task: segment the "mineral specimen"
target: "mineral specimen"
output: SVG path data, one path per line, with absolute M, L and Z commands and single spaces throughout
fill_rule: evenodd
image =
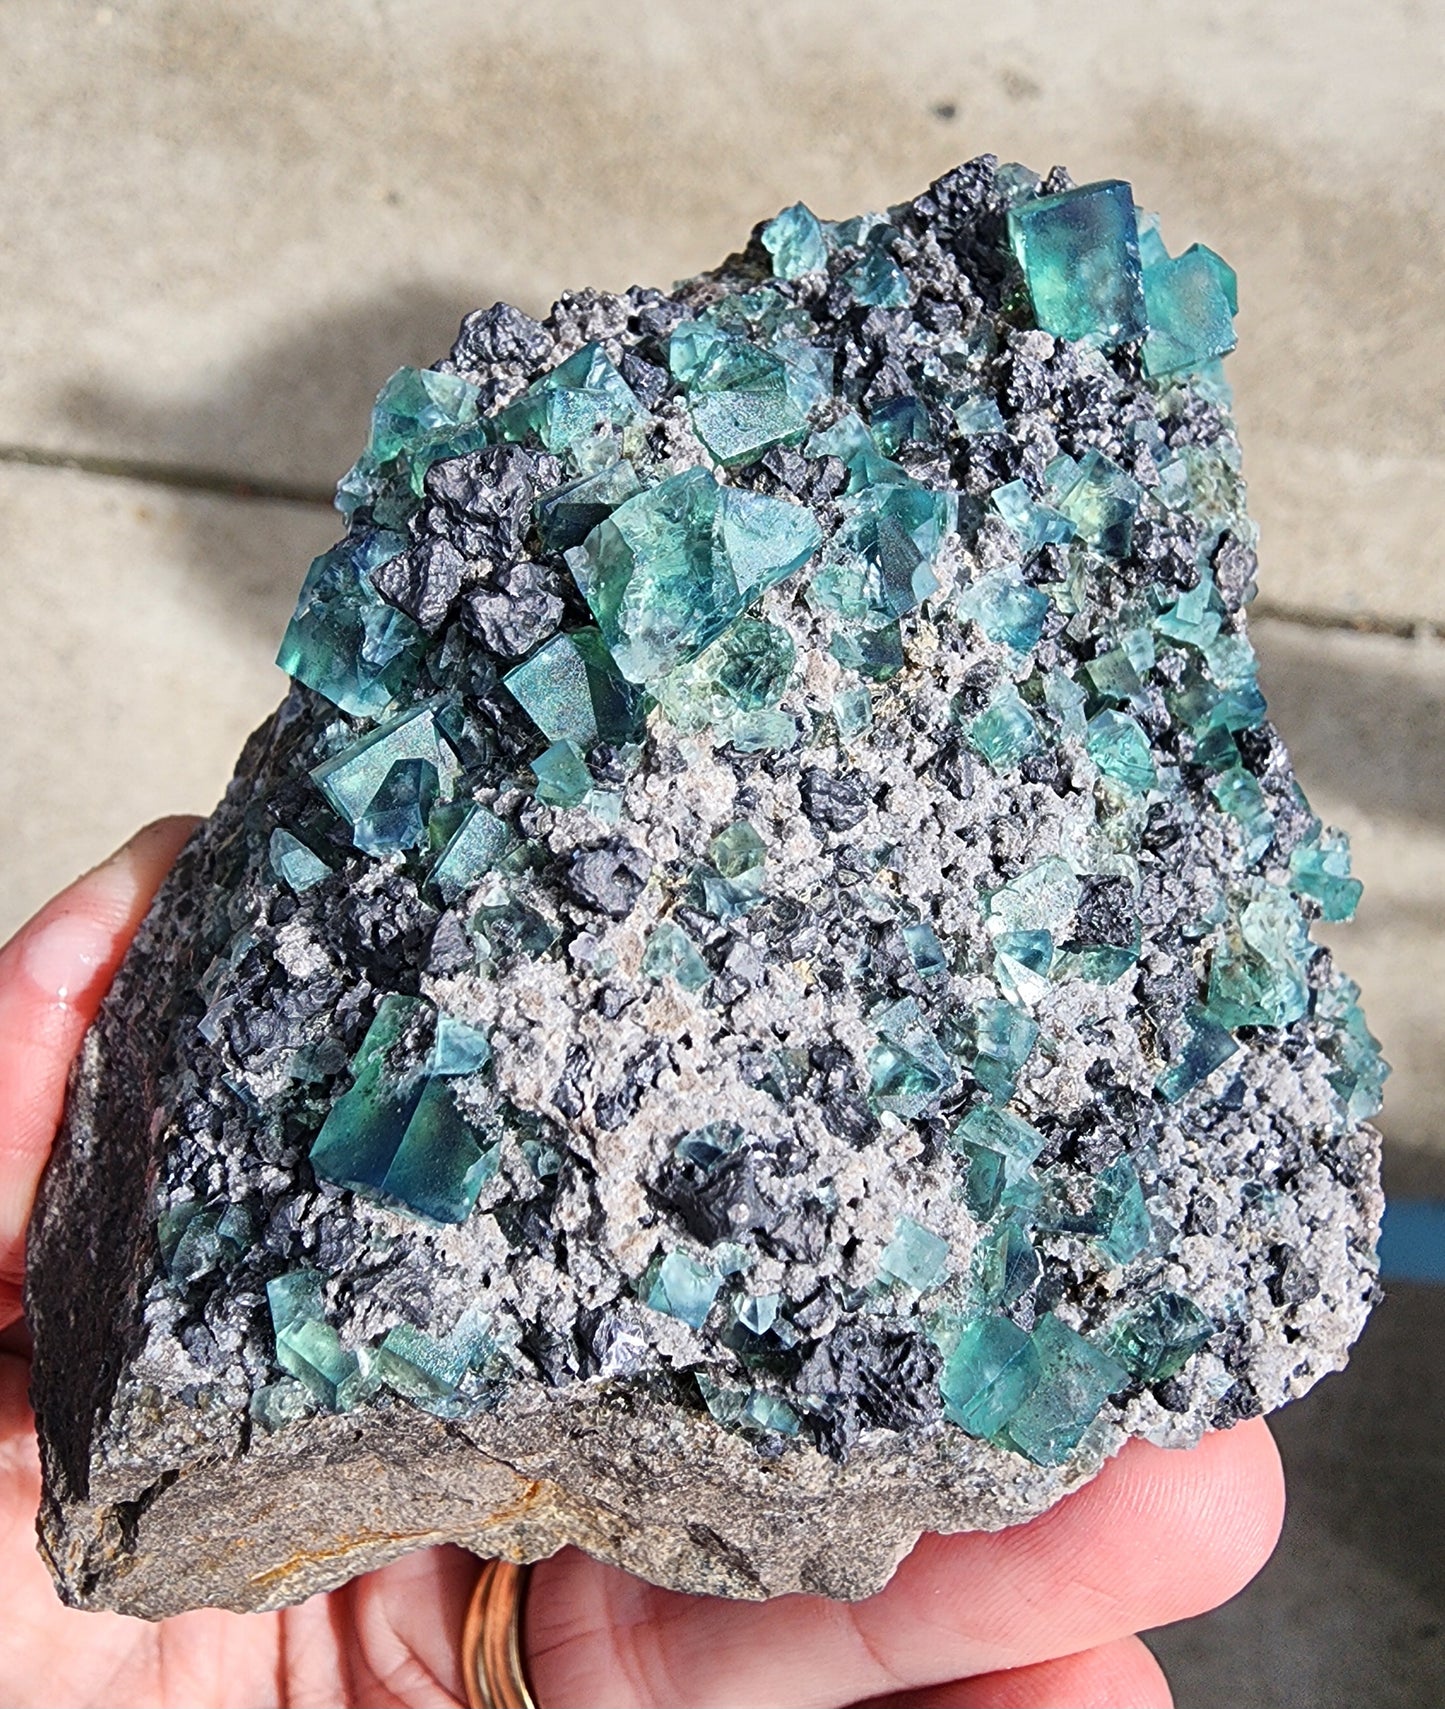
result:
M 665 1584 L 738 1596 L 874 1591 L 920 1531 L 1006 1525 L 1047 1508 L 1133 1435 L 1178 1445 L 1293 1397 L 1342 1361 L 1373 1296 L 1381 1062 L 1356 1001 L 1309 922 L 1349 918 L 1358 896 L 1344 839 L 1313 818 L 1265 712 L 1243 619 L 1256 565 L 1220 357 L 1234 345 L 1234 274 L 1199 245 L 1174 258 L 1120 181 L 1075 188 L 982 158 L 887 213 L 832 224 L 795 204 L 721 268 L 674 290 L 566 296 L 541 323 L 503 304 L 467 318 L 449 361 L 387 382 L 364 454 L 338 490 L 347 534 L 310 568 L 280 654 L 295 683 L 161 893 L 86 1043 L 31 1235 L 29 1297 L 45 1476 L 42 1543 L 65 1598 L 154 1617 L 200 1603 L 255 1609 L 292 1602 L 417 1545 L 448 1538 L 525 1560 L 571 1542 Z

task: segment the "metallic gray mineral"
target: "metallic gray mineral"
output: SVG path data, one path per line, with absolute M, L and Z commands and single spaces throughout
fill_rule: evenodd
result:
M 449 361 L 387 382 L 364 455 L 338 488 L 346 537 L 311 567 L 279 656 L 295 682 L 159 896 L 85 1044 L 31 1231 L 28 1305 L 45 1479 L 41 1544 L 67 1601 L 157 1618 L 196 1605 L 275 1608 L 437 1540 L 529 1560 L 569 1542 L 664 1585 L 741 1597 L 875 1591 L 921 1531 L 1005 1526 L 1048 1508 L 1134 1435 L 1174 1446 L 1283 1403 L 1344 1362 L 1374 1295 L 1380 1062 L 1355 997 L 1309 925 L 1354 912 L 1347 843 L 1312 816 L 1261 700 L 1243 617 L 1257 567 L 1221 359 L 1234 344 L 1235 275 L 1202 245 L 1172 257 L 1124 183 L 1071 186 L 982 158 L 906 205 L 836 224 L 790 207 L 719 269 L 674 290 L 566 296 L 542 323 L 502 304 L 467 318 Z

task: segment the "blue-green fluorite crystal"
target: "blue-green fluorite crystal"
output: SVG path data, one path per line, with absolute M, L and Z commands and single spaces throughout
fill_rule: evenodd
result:
M 893 1238 L 883 1252 L 881 1266 L 885 1273 L 918 1290 L 925 1290 L 935 1285 L 943 1276 L 948 1260 L 948 1246 L 947 1242 L 909 1217 L 899 1219 Z
M 805 204 L 798 202 L 783 210 L 762 228 L 761 241 L 771 256 L 774 276 L 789 280 L 827 268 L 828 248 L 821 223 Z
M 566 556 L 622 676 L 635 683 L 648 683 L 696 656 L 765 591 L 804 565 L 822 538 L 813 514 L 798 504 L 720 486 L 708 471 L 695 468 L 670 477 L 621 505 Z
M 1092 339 L 1110 349 L 1146 331 L 1145 305 L 1131 186 L 1121 181 L 1105 181 L 1017 204 L 1008 213 L 1009 238 L 1026 283 L 1039 327 L 1067 339 Z
M 641 692 L 621 675 L 599 631 L 586 629 L 556 636 L 503 678 L 507 688 L 550 742 L 567 738 L 585 747 L 602 740 L 618 744 L 635 738 L 641 731 L 645 711 Z
M 409 1210 L 438 1222 L 461 1222 L 470 1212 L 487 1172 L 487 1156 L 474 1131 L 458 1109 L 449 1080 L 457 1069 L 437 1063 L 437 1042 L 418 1065 L 394 1073 L 388 1062 L 411 1030 L 436 1019 L 430 1004 L 418 998 L 385 996 L 353 1064 L 352 1085 L 334 1102 L 311 1149 L 311 1164 L 319 1178 L 399 1202 Z

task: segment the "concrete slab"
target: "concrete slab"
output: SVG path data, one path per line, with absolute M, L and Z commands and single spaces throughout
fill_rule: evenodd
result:
M 244 8 L 138 3 L 57 8 L 43 0 L 13 0 L 0 10 L 0 291 L 7 306 L 7 359 L 0 374 L 0 441 L 209 467 L 326 487 L 355 455 L 371 394 L 395 365 L 435 357 L 463 309 L 502 295 L 536 310 L 565 286 L 669 280 L 718 260 L 754 222 L 800 194 L 831 215 L 897 200 L 958 160 L 986 149 L 1091 176 L 1128 175 L 1177 245 L 1200 237 L 1227 252 L 1243 278 L 1242 347 L 1232 362 L 1269 563 L 1269 597 L 1282 606 L 1445 622 L 1437 498 L 1445 447 L 1440 368 L 1420 358 L 1445 322 L 1445 226 L 1434 187 L 1441 171 L 1445 41 L 1411 0 L 1320 7 L 1305 0 L 1131 0 L 1101 9 L 1043 0 L 1020 4 L 731 0 L 681 7 L 664 0 L 561 0 L 547 7 L 462 0 L 263 0 Z
M 0 625 L 0 674 L 24 711 L 7 723 L 0 777 L 0 821 L 6 828 L 0 867 L 0 941 L 55 889 L 104 855 L 148 818 L 175 811 L 208 812 L 226 785 L 241 743 L 281 696 L 285 680 L 270 660 L 305 564 L 334 536 L 334 517 L 309 507 L 239 502 L 65 472 L 0 468 L 0 532 L 10 544 Z
M 1401 1285 L 1377 1308 L 1345 1373 L 1331 1377 L 1271 1421 L 1284 1459 L 1290 1496 L 1284 1535 L 1274 1558 L 1257 1580 L 1229 1605 L 1207 1616 L 1148 1635 L 1174 1686 L 1177 1709 L 1425 1709 L 1445 1703 L 1445 1561 L 1438 1542 L 1445 1525 L 1445 1466 L 1439 1452 L 1439 1420 L 1445 1405 L 1445 1317 L 1439 1288 Z

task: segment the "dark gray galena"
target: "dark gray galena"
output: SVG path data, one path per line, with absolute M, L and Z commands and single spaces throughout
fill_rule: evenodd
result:
M 503 304 L 467 318 L 449 361 L 387 382 L 366 452 L 338 489 L 347 536 L 310 568 L 280 656 L 295 682 L 160 893 L 85 1044 L 30 1234 L 28 1301 L 45 1480 L 41 1543 L 67 1601 L 156 1618 L 203 1603 L 250 1610 L 292 1603 L 412 1548 L 446 1540 L 525 1560 L 570 1542 L 664 1585 L 734 1596 L 872 1593 L 921 1531 L 1002 1527 L 1048 1508 L 1134 1435 L 1174 1446 L 1281 1404 L 1342 1363 L 1375 1294 L 1380 1061 L 1348 982 L 1308 928 L 1354 912 L 1347 844 L 1312 815 L 1260 698 L 1243 615 L 1257 568 L 1220 358 L 1234 345 L 1234 273 L 1198 244 L 1173 258 L 1122 182 L 1075 188 L 984 157 L 885 215 L 824 223 L 799 204 L 757 230 L 743 254 L 672 291 L 569 295 L 541 323 Z

